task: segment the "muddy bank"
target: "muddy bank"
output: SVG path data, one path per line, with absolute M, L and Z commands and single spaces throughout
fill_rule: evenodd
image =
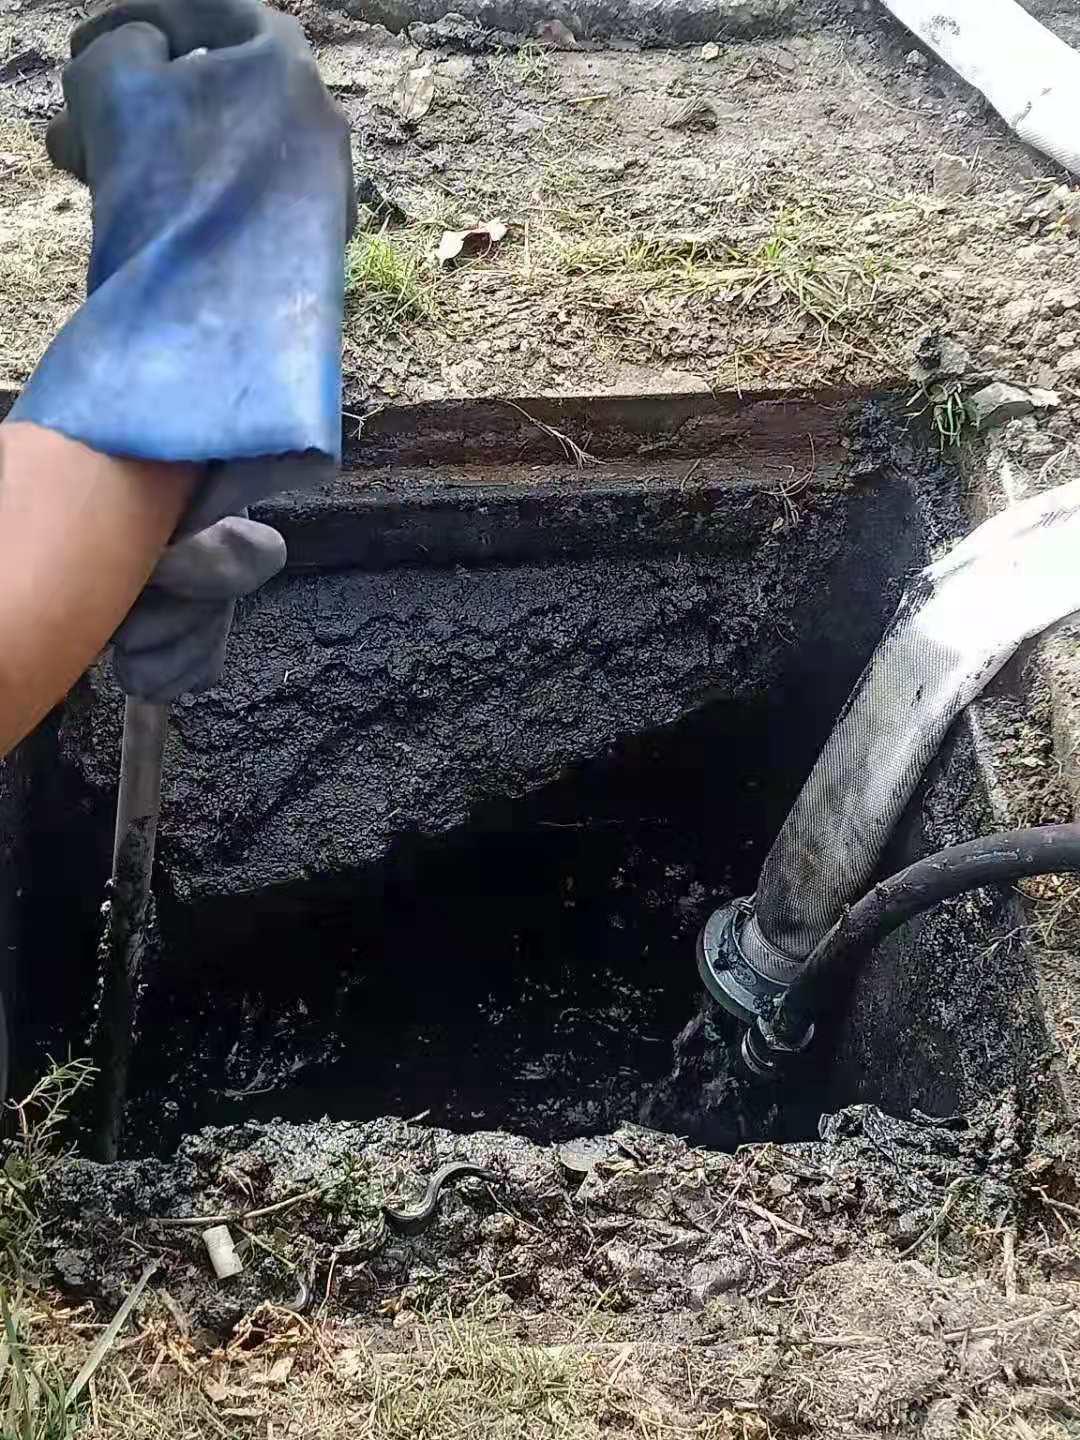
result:
M 513 0 L 435 0 L 343 0 L 324 9 L 339 9 L 349 16 L 399 31 L 418 23 L 432 26 L 436 44 L 445 36 L 451 41 L 469 30 L 455 24 L 457 16 L 484 30 L 531 36 L 554 36 L 569 44 L 567 35 L 581 39 L 623 39 L 641 44 L 688 43 L 712 39 L 721 33 L 736 38 L 786 29 L 800 8 L 795 0 L 628 0 L 575 0 L 571 5 L 559 0 L 528 0 L 524 5 Z M 566 29 L 543 30 L 554 20 Z
M 48 1200 L 48 1248 L 57 1278 L 74 1290 L 112 1304 L 141 1265 L 121 1237 L 135 1234 L 164 1257 L 161 1281 L 195 1323 L 226 1330 L 260 1300 L 293 1301 L 302 1275 L 325 1304 L 331 1261 L 330 1308 L 374 1316 L 391 1293 L 421 1312 L 484 1287 L 499 1306 L 525 1314 L 560 1300 L 580 1314 L 608 1292 L 612 1310 L 662 1313 L 676 1332 L 717 1295 L 751 1294 L 765 1285 L 789 1291 L 816 1268 L 865 1249 L 872 1232 L 895 1253 L 911 1244 L 929 1224 L 951 1187 L 967 1189 L 963 1211 L 969 1219 L 1011 1215 L 1024 1132 L 1013 1100 L 986 1107 L 974 1120 L 925 1125 L 892 1120 L 873 1107 L 860 1107 L 822 1121 L 823 1142 L 785 1147 L 751 1147 L 734 1156 L 695 1150 L 676 1138 L 630 1125 L 613 1134 L 604 1159 L 584 1178 L 566 1168 L 556 1147 L 540 1147 L 501 1133 L 455 1135 L 386 1119 L 368 1124 L 254 1124 L 207 1131 L 186 1138 L 173 1159 L 102 1166 L 74 1161 L 57 1171 Z M 296 1196 L 308 1197 L 236 1226 L 274 1243 L 253 1249 L 245 1274 L 224 1285 L 212 1280 L 196 1224 L 170 1225 L 169 1219 L 254 1213 Z M 497 1181 L 464 1180 L 446 1190 L 429 1228 L 414 1237 L 400 1233 L 381 1208 L 416 1209 L 431 1175 L 449 1160 L 467 1160 L 497 1173 Z

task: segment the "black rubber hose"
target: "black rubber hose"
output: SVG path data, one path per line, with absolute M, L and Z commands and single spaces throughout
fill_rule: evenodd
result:
M 1054 873 L 1080 873 L 1080 824 L 1058 824 L 994 834 L 938 852 L 880 882 L 848 912 L 811 957 L 784 996 L 772 1023 L 776 1036 L 785 1042 L 798 1040 L 865 958 L 882 940 L 906 922 L 950 898 L 988 884 L 1002 884 L 1022 878 Z

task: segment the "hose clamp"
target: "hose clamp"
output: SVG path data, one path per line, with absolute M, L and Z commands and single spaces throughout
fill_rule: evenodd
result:
M 788 987 L 764 976 L 750 964 L 745 955 L 740 940 L 741 927 L 754 912 L 754 896 L 738 899 L 713 913 L 700 933 L 697 948 L 698 970 L 707 991 L 721 1006 L 744 1024 L 751 1025 L 761 1016 L 771 1016 L 775 1005 Z

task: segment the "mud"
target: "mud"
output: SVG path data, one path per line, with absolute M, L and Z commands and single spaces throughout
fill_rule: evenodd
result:
M 481 29 L 506 35 L 547 36 L 544 27 L 554 20 L 565 26 L 571 37 L 583 39 L 623 39 L 640 44 L 688 43 L 713 39 L 719 34 L 737 37 L 786 30 L 800 7 L 795 0 L 630 0 L 630 4 L 607 0 L 574 0 L 574 4 L 533 0 L 523 4 L 510 0 L 455 0 L 451 8 L 448 0 L 343 0 L 340 9 L 353 17 L 397 31 L 434 22 L 435 39 L 455 37 L 454 23 L 438 25 L 451 12 Z
M 611 1312 L 663 1314 L 667 1336 L 692 1334 L 695 1314 L 719 1296 L 793 1289 L 816 1269 L 876 1245 L 894 1252 L 908 1247 L 932 1220 L 950 1189 L 965 1188 L 963 1214 L 998 1224 L 1015 1213 L 1024 1132 L 1014 1101 L 1005 1098 L 965 1122 L 896 1122 L 873 1107 L 858 1107 L 823 1120 L 822 1140 L 784 1147 L 752 1147 L 735 1156 L 696 1150 L 679 1139 L 627 1124 L 613 1133 L 616 1158 L 599 1162 L 583 1180 L 560 1165 L 556 1151 L 500 1132 L 461 1136 L 384 1119 L 366 1125 L 258 1123 L 208 1130 L 186 1138 L 173 1158 L 102 1166 L 76 1161 L 62 1168 L 48 1201 L 48 1247 L 55 1273 L 69 1289 L 112 1305 L 124 1294 L 146 1248 L 162 1257 L 162 1284 L 195 1325 L 221 1335 L 262 1300 L 292 1300 L 300 1271 L 329 1308 L 373 1317 L 390 1294 L 415 1312 L 454 1307 L 484 1288 L 494 1309 L 535 1315 L 556 1304 L 564 1320 L 589 1311 L 602 1293 Z M 435 1170 L 450 1160 L 466 1160 L 498 1173 L 495 1183 L 467 1180 L 445 1193 L 430 1229 L 412 1238 L 394 1234 L 382 1220 L 382 1205 L 414 1206 Z M 196 1218 L 222 1216 L 272 1244 L 252 1250 L 244 1275 L 222 1286 L 208 1275 Z M 294 1206 L 243 1222 L 242 1216 L 302 1196 Z M 137 1240 L 137 1251 L 121 1245 L 123 1235 Z

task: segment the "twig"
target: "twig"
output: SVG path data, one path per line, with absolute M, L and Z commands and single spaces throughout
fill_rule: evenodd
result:
M 884 1345 L 885 1341 L 880 1337 L 870 1335 L 851 1334 L 835 1336 L 818 1336 L 808 1337 L 805 1343 L 812 1345 L 818 1348 L 843 1348 L 876 1347 Z
M 1005 1296 L 1008 1301 L 1015 1301 L 1017 1293 L 1016 1230 L 1012 1226 L 1005 1230 L 1003 1238 L 1003 1271 Z
M 208 1216 L 164 1217 L 153 1217 L 153 1222 L 164 1226 L 175 1227 L 201 1226 L 206 1227 L 222 1224 L 242 1224 L 249 1220 L 260 1218 L 283 1211 L 307 1200 L 316 1198 L 332 1187 L 333 1182 L 326 1182 L 314 1188 L 268 1206 L 244 1211 L 237 1211 Z
M 1080 1207 L 1076 1206 L 1051 1198 L 1042 1187 L 1033 1187 L 1034 1191 L 1047 1206 L 1059 1211 L 1063 1211 L 1076 1217 L 1080 1217 Z
M 948 1217 L 961 1185 L 968 1182 L 972 1177 L 959 1177 L 951 1182 L 945 1199 L 941 1208 L 921 1234 L 899 1254 L 899 1259 L 905 1259 L 917 1251 L 925 1241 L 939 1232 Z
M 97 1370 L 158 1267 L 158 1261 L 153 1261 L 148 1265 L 112 1320 L 100 1337 L 67 1392 L 65 1398 L 65 1407 L 72 1406 Z
M 773 1226 L 774 1230 L 782 1229 L 808 1240 L 813 1240 L 812 1234 L 805 1229 L 775 1214 L 753 1201 L 735 1200 L 737 1207 L 748 1211 Z
M 520 405 L 510 399 L 503 399 L 502 403 L 514 409 L 550 438 L 556 441 L 562 449 L 566 459 L 573 462 L 580 469 L 584 469 L 587 464 L 600 464 L 605 463 L 586 450 L 556 428 L 532 415 Z
M 1072 1313 L 1074 1308 L 1070 1303 L 1050 1307 L 1036 1314 L 1029 1314 L 999 1325 L 988 1325 L 944 1332 L 942 1338 L 947 1341 L 966 1341 L 972 1339 L 989 1338 L 1011 1332 L 1029 1325 L 1034 1325 L 1067 1313 Z

